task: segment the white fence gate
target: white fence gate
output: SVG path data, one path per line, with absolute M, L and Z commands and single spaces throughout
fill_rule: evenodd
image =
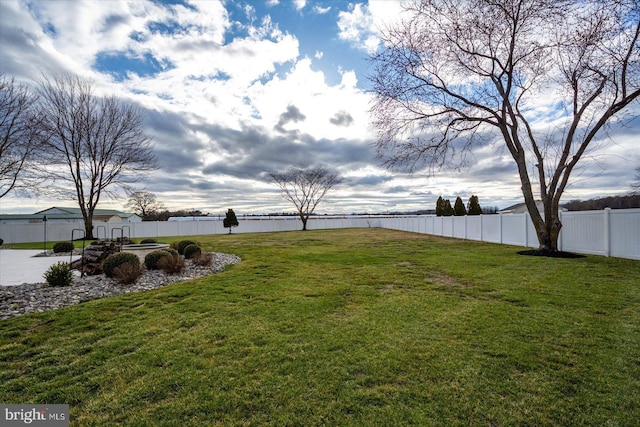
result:
M 353 228 L 379 227 L 456 238 L 528 247 L 537 247 L 538 243 L 534 227 L 527 213 L 519 214 L 489 215 L 454 217 L 438 217 L 430 215 L 400 216 L 324 216 L 312 217 L 308 223 L 308 229 Z M 640 209 L 607 209 L 600 211 L 561 212 L 562 229 L 559 240 L 559 249 L 572 252 L 635 259 L 640 260 Z M 223 226 L 222 221 L 194 221 L 124 223 L 95 223 L 94 237 L 107 237 L 124 235 L 133 238 L 219 234 L 229 233 Z M 301 221 L 295 217 L 239 217 L 239 226 L 233 229 L 233 233 L 273 232 L 301 230 Z M 6 243 L 27 242 L 40 242 L 44 240 L 44 223 L 38 224 L 0 224 L 0 236 Z M 81 224 L 70 224 L 50 223 L 46 232 L 48 241 L 70 240 L 73 229 L 81 228 Z

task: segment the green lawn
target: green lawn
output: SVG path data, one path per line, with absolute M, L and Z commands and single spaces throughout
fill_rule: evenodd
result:
M 516 255 L 521 248 L 448 239 L 382 229 L 343 230 L 202 236 L 194 237 L 207 249 L 239 255 L 244 261 L 219 274 L 147 292 L 103 299 L 51 312 L 0 321 L 0 403 L 70 403 L 72 425 L 180 426 L 213 425 L 495 426 L 556 425 L 635 426 L 640 424 L 640 262 L 592 256 L 578 259 L 554 259 Z

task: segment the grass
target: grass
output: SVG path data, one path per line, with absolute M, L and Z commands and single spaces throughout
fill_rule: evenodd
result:
M 219 274 L 147 292 L 102 299 L 63 309 L 0 321 L 0 401 L 15 403 L 70 403 L 72 425 L 305 425 L 466 425 L 587 425 L 634 426 L 640 424 L 640 262 L 592 256 L 579 259 L 554 259 L 516 255 L 521 248 L 440 238 L 382 229 L 342 230 L 206 236 L 192 236 L 207 249 L 237 254 L 244 260 Z

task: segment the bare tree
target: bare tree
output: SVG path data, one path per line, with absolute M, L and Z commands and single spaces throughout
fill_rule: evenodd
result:
M 131 184 L 140 180 L 145 172 L 155 169 L 157 162 L 152 150 L 151 139 L 143 132 L 142 113 L 139 109 L 123 102 L 113 96 L 99 97 L 94 94 L 94 85 L 92 81 L 73 75 L 58 75 L 51 78 L 43 77 L 39 84 L 39 114 L 43 119 L 43 126 L 48 138 L 45 160 L 42 165 L 44 171 L 51 180 L 50 191 L 77 200 L 83 215 L 87 239 L 92 237 L 93 213 L 102 196 L 113 196 L 117 187 L 127 190 Z
M 613 121 L 617 125 L 634 110 L 629 107 L 640 96 L 640 7 L 637 0 L 425 0 L 412 2 L 406 9 L 407 19 L 385 31 L 383 48 L 371 58 L 376 67 L 372 78 L 375 97 L 372 112 L 378 132 L 376 147 L 379 156 L 388 167 L 406 167 L 413 171 L 426 164 L 429 174 L 448 164 L 464 165 L 465 155 L 478 143 L 496 142 L 507 149 L 516 164 L 526 205 L 536 230 L 541 250 L 556 250 L 561 223 L 558 214 L 558 205 L 572 173 L 597 136 L 603 135 Z M 536 208 L 535 192 L 544 203 L 543 213 Z
M 637 175 L 636 173 L 636 178 L 638 181 L 632 183 L 632 193 L 630 194 L 640 194 L 640 166 L 636 168 Z
M 38 145 L 41 139 L 38 133 L 40 129 L 37 117 L 33 113 L 34 97 L 28 86 L 16 83 L 14 78 L 9 79 L 5 74 L 0 74 L 0 199 L 12 191 L 21 192 L 29 192 L 36 188 L 37 178 L 32 168 L 34 157 L 38 150 Z
M 321 166 L 308 167 L 300 166 L 295 167 L 290 167 L 285 173 L 273 173 L 269 174 L 273 182 L 279 187 L 284 198 L 294 204 L 298 214 L 303 224 L 302 230 L 307 230 L 307 221 L 319 203 L 330 189 L 341 182 L 341 180 L 338 175 Z
M 152 193 L 145 191 L 138 191 L 131 193 L 127 202 L 124 207 L 133 211 L 145 220 L 151 215 L 155 215 L 164 209 L 163 203 L 157 200 L 157 197 Z

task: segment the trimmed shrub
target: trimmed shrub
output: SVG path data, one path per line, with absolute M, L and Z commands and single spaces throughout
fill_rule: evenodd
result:
M 192 244 L 185 247 L 183 252 L 184 256 L 186 259 L 190 259 L 197 255 L 198 255 L 202 252 L 200 247 L 196 244 Z
M 158 242 L 154 239 L 144 239 L 139 243 L 144 244 L 152 243 L 156 243 Z
M 184 271 L 185 265 L 185 261 L 181 256 L 177 255 L 167 256 L 161 258 L 158 263 L 159 268 L 163 270 L 166 274 L 176 274 L 180 273 Z
M 210 266 L 212 262 L 213 257 L 211 253 L 207 252 L 201 252 L 201 253 L 197 255 L 192 258 L 192 262 L 196 265 L 201 266 Z
M 196 242 L 189 240 L 183 240 L 177 243 L 177 250 L 180 255 L 184 255 L 184 250 L 187 246 L 191 245 L 196 244 Z
M 142 276 L 143 272 L 142 266 L 139 264 L 134 264 L 127 262 L 113 269 L 113 277 L 119 282 L 123 284 L 131 284 L 137 281 L 138 278 Z
M 140 261 L 137 255 L 132 253 L 124 252 L 120 252 L 108 256 L 104 261 L 102 266 L 104 273 L 107 277 L 114 277 L 114 269 L 126 263 L 130 263 L 134 265 L 139 265 Z
M 68 286 L 71 284 L 73 276 L 71 268 L 69 263 L 63 262 L 58 262 L 58 263 L 51 265 L 44 275 L 45 280 L 50 286 L 59 287 Z
M 174 248 L 171 247 L 167 248 L 161 249 L 172 254 L 173 255 L 179 255 L 178 251 Z
M 167 250 L 163 249 L 159 249 L 161 250 L 156 250 L 149 253 L 145 256 L 144 263 L 145 267 L 149 270 L 155 270 L 159 269 L 158 263 L 161 258 L 167 256 L 172 256 L 173 254 Z M 176 254 L 177 256 L 177 251 Z
M 73 242 L 69 241 L 61 241 L 56 243 L 55 243 L 53 247 L 53 252 L 56 253 L 67 252 L 71 252 L 74 250 L 74 246 Z

